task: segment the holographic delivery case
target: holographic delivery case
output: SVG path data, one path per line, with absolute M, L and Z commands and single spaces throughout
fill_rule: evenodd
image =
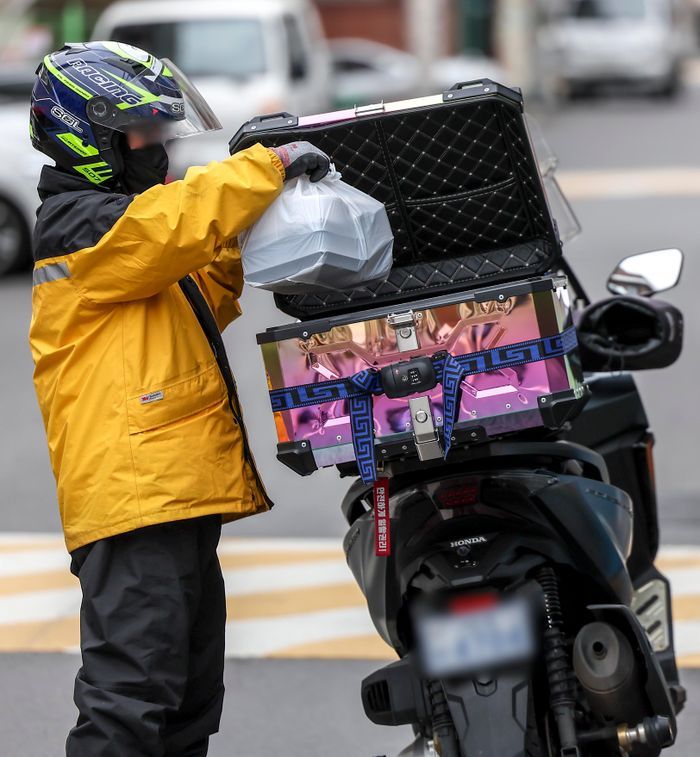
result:
M 330 155 L 345 181 L 385 203 L 395 239 L 393 268 L 386 281 L 363 287 L 294 295 L 274 295 L 278 309 L 301 320 L 298 324 L 269 329 L 259 335 L 279 438 L 279 459 L 299 473 L 356 460 L 363 479 L 371 479 L 382 461 L 409 456 L 428 461 L 445 454 L 445 449 L 536 426 L 556 426 L 580 404 L 583 391 L 570 321 L 566 279 L 550 275 L 557 272 L 562 248 L 524 116 L 522 93 L 487 80 L 459 84 L 439 95 L 303 117 L 282 113 L 252 118 L 230 141 L 232 153 L 258 142 L 270 147 L 297 140 L 308 140 Z M 380 368 L 421 357 L 429 356 L 442 381 L 429 390 L 393 399 L 377 389 Z M 372 401 L 348 394 L 361 384 L 372 393 Z M 464 371 L 476 360 L 481 370 L 469 376 Z M 519 363 L 518 354 L 532 357 L 537 348 L 540 358 Z
M 271 391 L 292 387 L 324 387 L 331 381 L 349 377 L 369 368 L 378 370 L 422 356 L 432 356 L 446 351 L 454 355 L 499 351 L 514 364 L 519 362 L 516 352 L 526 344 L 565 333 L 571 326 L 569 294 L 565 277 L 542 277 L 528 281 L 413 302 L 409 307 L 374 310 L 271 328 L 258 336 Z M 483 441 L 515 431 L 539 426 L 558 427 L 579 405 L 583 395 L 582 377 L 575 349 L 566 354 L 478 373 L 464 378 L 452 439 L 452 447 Z M 322 467 L 355 461 L 348 399 L 335 399 L 274 413 L 279 440 L 278 458 L 302 476 Z M 426 392 L 395 399 L 382 394 L 373 398 L 375 453 L 377 462 L 415 455 L 422 460 L 439 459 L 443 452 L 444 387 L 439 384 Z

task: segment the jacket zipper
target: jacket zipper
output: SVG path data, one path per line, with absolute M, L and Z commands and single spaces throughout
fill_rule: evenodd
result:
M 214 316 L 198 286 L 192 276 L 188 275 L 178 282 L 180 287 L 195 315 L 209 344 L 227 389 L 229 404 L 232 414 L 241 432 L 244 449 L 244 456 L 252 470 L 267 506 L 271 509 L 274 505 L 268 495 L 256 466 L 252 452 L 249 445 L 247 434 L 240 409 L 235 381 L 228 360 L 223 340 Z

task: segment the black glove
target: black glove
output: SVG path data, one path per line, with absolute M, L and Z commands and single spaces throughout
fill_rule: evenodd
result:
M 286 174 L 285 180 L 293 179 L 305 173 L 309 175 L 311 182 L 317 182 L 327 175 L 330 169 L 330 157 L 307 141 L 287 143 L 278 147 L 270 148 L 280 159 L 284 166 Z

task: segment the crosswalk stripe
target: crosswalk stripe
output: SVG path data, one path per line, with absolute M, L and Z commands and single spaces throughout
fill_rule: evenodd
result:
M 226 637 L 226 646 L 232 650 L 236 650 L 237 657 L 266 656 L 290 646 L 305 643 L 324 642 L 340 637 L 364 636 L 375 631 L 366 607 L 357 607 L 286 615 L 280 626 L 280 620 L 275 618 L 235 620 L 227 624 Z
M 298 658 L 357 659 L 391 660 L 397 658 L 394 652 L 376 632 L 370 634 L 337 638 L 326 641 L 318 641 L 285 647 L 270 654 L 270 657 Z
M 34 550 L 26 548 L 22 550 L 8 553 L 0 553 L 0 577 L 21 575 L 31 572 L 39 572 L 62 569 L 68 569 L 70 564 L 70 557 L 66 551 L 62 541 L 58 541 L 53 547 L 44 547 Z
M 28 622 L 0 625 L 0 652 L 15 652 L 19 651 L 30 652 L 59 652 L 78 647 L 80 634 L 78 614 L 74 614 L 68 617 L 38 622 Z
M 0 626 L 17 622 L 46 621 L 68 617 L 75 615 L 80 606 L 81 592 L 79 587 L 40 591 L 0 597 Z
M 339 552 L 337 548 L 333 550 L 314 551 L 306 553 L 284 550 L 278 552 L 266 551 L 258 553 L 240 552 L 220 552 L 220 562 L 223 569 L 285 564 L 315 562 L 322 560 L 338 560 Z
M 700 593 L 677 596 L 673 596 L 672 601 L 672 610 L 674 621 L 692 620 L 700 617 Z
M 234 596 L 244 596 L 262 592 L 309 587 L 318 587 L 347 582 L 352 578 L 344 559 L 338 557 L 334 560 L 315 561 L 301 564 L 288 564 L 282 569 L 277 565 L 269 567 L 260 566 L 251 568 L 234 569 L 224 571 L 227 594 Z
M 691 568 L 673 568 L 664 572 L 671 583 L 673 596 L 678 597 L 697 594 L 700 588 L 700 570 Z
M 228 620 L 227 627 L 227 655 L 241 657 L 252 656 L 393 659 L 396 655 L 380 638 L 373 627 L 364 599 L 346 564 L 338 539 L 261 539 L 223 538 L 219 551 L 226 584 Z M 60 537 L 54 535 L 12 534 L 0 535 L 0 651 L 79 651 L 79 583 L 68 571 L 69 559 Z M 673 589 L 676 645 L 681 665 L 700 667 L 700 547 L 670 547 L 662 549 L 657 564 L 670 579 Z
M 273 617 L 285 617 L 289 614 L 347 607 L 365 606 L 365 600 L 360 590 L 354 582 L 343 584 L 332 584 L 327 586 L 268 592 L 246 596 L 227 596 L 227 618 L 232 619 L 243 619 Z
M 41 590 L 77 587 L 78 579 L 71 573 L 65 570 L 50 571 L 0 577 L 0 597 L 7 595 Z
M 563 171 L 558 174 L 558 180 L 566 196 L 571 200 L 625 199 L 651 197 L 695 197 L 700 195 L 700 168 L 665 168 L 659 167 L 622 170 L 611 169 L 570 171 Z
M 674 623 L 674 641 L 677 650 L 680 655 L 700 655 L 700 618 L 693 620 L 684 620 Z

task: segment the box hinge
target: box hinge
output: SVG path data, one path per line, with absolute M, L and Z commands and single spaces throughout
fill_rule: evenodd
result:
M 382 102 L 360 106 L 355 105 L 354 110 L 355 116 L 370 115 L 380 114 L 385 112 L 385 105 L 383 101 Z
M 443 454 L 437 431 L 433 419 L 430 399 L 426 395 L 415 398 L 410 398 L 409 401 L 414 439 L 418 456 L 421 461 L 427 461 L 441 458 Z

